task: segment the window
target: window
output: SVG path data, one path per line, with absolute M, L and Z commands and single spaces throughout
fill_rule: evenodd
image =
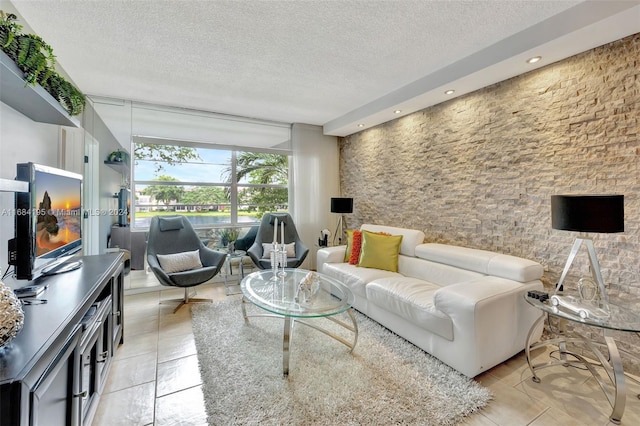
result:
M 234 148 L 225 148 L 196 145 L 177 145 L 134 142 L 133 226 L 137 228 L 148 228 L 151 218 L 157 215 L 184 214 L 196 228 L 209 228 L 249 225 L 258 223 L 265 211 L 288 211 L 288 155 L 266 150 L 258 152 Z

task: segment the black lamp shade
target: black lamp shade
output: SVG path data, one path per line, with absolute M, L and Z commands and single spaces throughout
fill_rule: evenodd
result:
M 551 199 L 552 229 L 582 232 L 607 233 L 624 232 L 624 195 L 552 195 Z
M 331 213 L 353 213 L 353 198 L 331 198 Z

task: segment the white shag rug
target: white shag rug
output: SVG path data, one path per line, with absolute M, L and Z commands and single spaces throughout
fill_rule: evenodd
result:
M 318 331 L 296 323 L 291 341 L 289 378 L 282 376 L 282 352 L 283 320 L 276 318 L 249 318 L 249 324 L 244 324 L 239 298 L 218 303 L 191 305 L 192 317 L 209 425 L 454 425 L 470 414 L 487 405 L 492 396 L 488 390 L 361 314 L 356 312 L 359 331 L 359 338 L 353 354 L 342 344 Z M 334 323 L 326 319 L 317 319 L 325 329 L 340 330 Z M 265 312 L 247 303 L 248 314 Z M 340 334 L 351 340 L 352 333 L 341 330 Z

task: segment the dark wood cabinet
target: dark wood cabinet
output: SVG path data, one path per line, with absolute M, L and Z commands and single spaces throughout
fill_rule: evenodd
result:
M 0 351 L 0 422 L 2 426 L 73 425 L 90 425 L 103 389 L 115 350 L 123 341 L 123 279 L 124 273 L 122 252 L 83 257 L 83 266 L 77 270 L 58 275 L 40 278 L 32 284 L 47 284 L 47 289 L 38 297 L 48 302 L 42 304 L 24 305 L 25 324 L 23 329 L 11 343 Z
M 36 425 L 40 424 L 63 425 L 80 425 L 78 407 L 79 401 L 75 391 L 78 375 L 76 367 L 78 363 L 78 342 L 81 336 L 80 329 L 76 328 L 73 333 L 64 344 L 62 349 L 57 355 L 53 361 L 44 371 L 36 370 L 31 372 L 29 379 L 33 379 L 35 384 L 29 389 L 24 389 L 25 394 L 27 390 L 30 398 L 27 412 L 31 424 Z

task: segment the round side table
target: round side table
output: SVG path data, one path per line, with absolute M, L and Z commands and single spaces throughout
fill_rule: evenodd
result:
M 585 368 L 592 374 L 607 398 L 612 408 L 610 419 L 614 424 L 620 424 L 625 407 L 627 395 L 625 377 L 635 381 L 633 377 L 625 375 L 619 350 L 613 337 L 613 331 L 640 332 L 640 315 L 625 307 L 609 302 L 611 315 L 607 318 L 583 318 L 579 314 L 551 304 L 549 300 L 542 302 L 525 294 L 525 300 L 530 304 L 545 313 L 533 324 L 529 332 L 525 348 L 525 352 L 528 365 L 533 375 L 532 380 L 538 384 L 541 380 L 537 375 L 536 370 L 558 365 Z M 557 333 L 550 328 L 553 335 L 551 339 L 542 341 L 532 344 L 532 338 L 545 319 L 551 316 L 557 317 L 562 325 L 568 321 L 602 329 L 605 343 L 599 343 L 575 331 L 567 332 L 561 325 Z M 556 346 L 560 358 L 544 363 L 532 364 L 531 351 L 544 346 Z M 597 360 L 590 360 L 579 354 L 571 352 L 567 349 L 567 343 L 580 343 L 587 347 Z M 603 370 L 607 375 L 603 378 L 599 370 Z M 632 358 L 639 359 L 631 354 L 627 354 Z M 601 348 L 607 348 L 604 355 Z

